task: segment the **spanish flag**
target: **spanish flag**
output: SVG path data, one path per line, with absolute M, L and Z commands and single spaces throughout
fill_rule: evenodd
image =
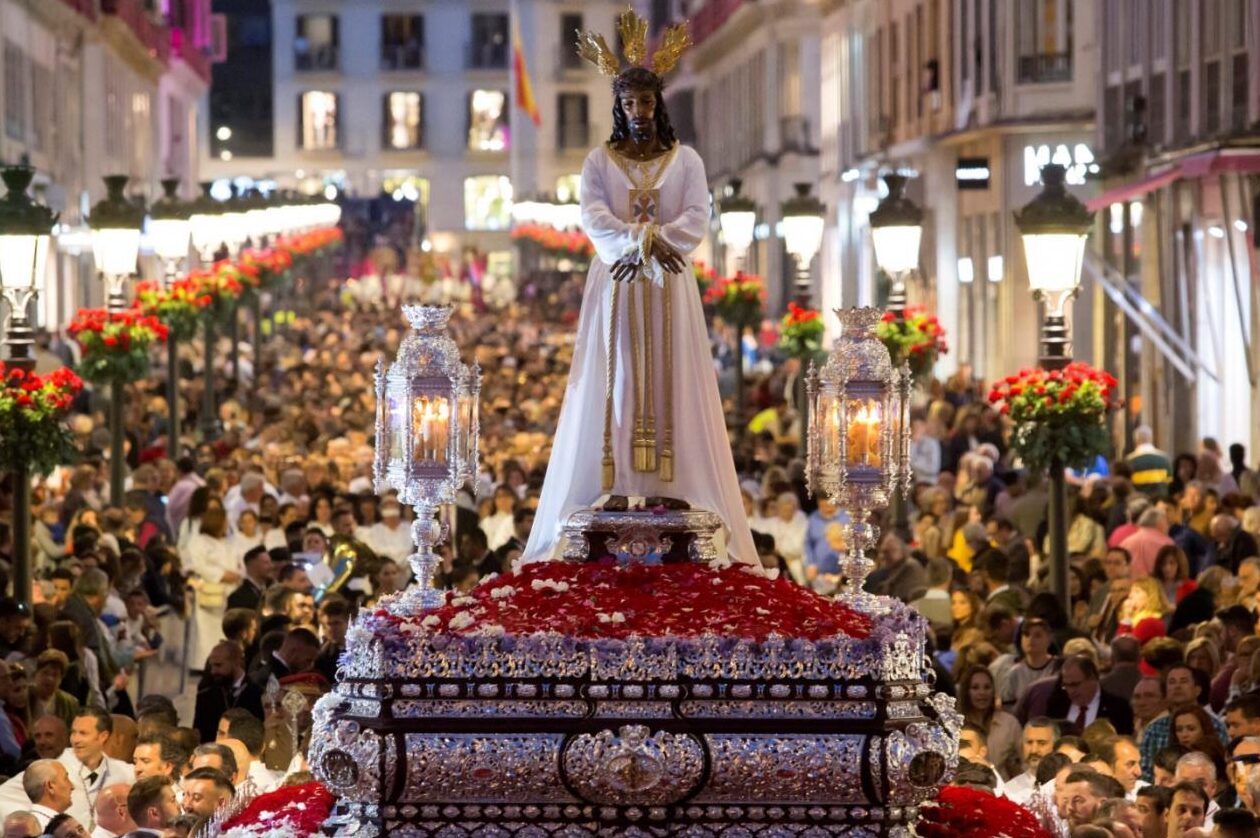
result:
M 518 29 L 513 30 L 513 70 L 515 77 L 515 105 L 525 111 L 536 127 L 541 124 L 541 116 L 533 92 L 526 65 L 524 53 Z

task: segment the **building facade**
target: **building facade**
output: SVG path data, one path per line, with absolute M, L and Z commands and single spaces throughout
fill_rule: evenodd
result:
M 1040 315 L 1027 289 L 1022 250 L 1011 214 L 1039 193 L 1039 167 L 1053 161 L 1069 166 L 1069 187 L 1085 199 L 1097 189 L 1087 180 L 1097 167 L 1093 128 L 1097 49 L 1092 4 L 1069 0 L 832 0 L 823 3 L 821 189 L 832 219 L 823 256 L 824 298 L 835 304 L 880 304 L 888 288 L 874 263 L 867 218 L 885 192 L 878 175 L 892 169 L 915 175 L 908 193 L 926 211 L 918 277 L 910 286 L 910 297 L 935 309 L 957 351 L 938 362 L 938 374 L 952 373 L 961 357 L 984 379 L 1036 362 Z M 1083 293 L 1074 307 L 1075 356 L 1089 360 L 1093 345 L 1093 296 Z
M 1133 407 L 1132 421 L 1153 425 L 1160 444 L 1169 450 L 1194 451 L 1201 437 L 1214 437 L 1223 445 L 1242 443 L 1254 452 L 1260 441 L 1256 420 L 1260 415 L 1260 352 L 1256 345 L 1258 315 L 1256 246 L 1260 188 L 1260 4 L 1246 0 L 1150 0 L 1139 7 L 1130 0 L 1102 0 L 1095 10 L 1102 58 L 1096 93 L 1100 106 L 1095 142 L 1102 149 L 1105 191 L 1090 205 L 1100 213 L 1099 258 L 1086 267 L 1104 281 L 1115 304 L 1105 315 L 1106 336 L 1100 348 L 1122 377 Z
M 93 268 L 85 219 L 91 204 L 103 195 L 102 177 L 112 174 L 129 174 L 131 194 L 151 200 L 161 195 L 157 181 L 170 175 L 182 178 L 187 195 L 195 183 L 200 155 L 194 126 L 209 79 L 210 16 L 207 0 L 164 0 L 152 7 L 139 0 L 0 0 L 0 35 L 3 51 L 0 86 L 5 128 L 0 134 L 0 159 L 11 162 L 26 161 L 37 170 L 34 189 L 41 199 L 60 214 L 56 251 L 37 306 L 37 322 L 52 330 L 67 323 L 79 306 L 99 304 L 105 296 Z
M 389 196 L 417 203 L 420 232 L 437 252 L 456 252 L 468 245 L 490 253 L 507 251 L 512 197 L 542 192 L 575 198 L 584 154 L 611 131 L 608 81 L 575 56 L 573 31 L 584 27 L 612 33 L 619 5 L 611 0 L 559 2 L 544 0 L 500 0 L 355 3 L 336 0 L 270 0 L 270 97 L 259 91 L 258 77 L 240 69 L 239 58 L 259 66 L 262 22 L 229 23 L 228 60 L 217 72 L 211 97 L 213 118 L 205 125 L 205 172 L 210 179 L 265 179 L 310 193 L 331 188 L 359 197 Z M 514 102 L 513 36 L 517 33 L 541 120 L 537 126 Z M 235 107 L 237 89 L 255 91 L 243 119 Z M 264 4 L 250 2 L 255 19 Z M 216 8 L 233 6 L 232 0 L 217 0 Z

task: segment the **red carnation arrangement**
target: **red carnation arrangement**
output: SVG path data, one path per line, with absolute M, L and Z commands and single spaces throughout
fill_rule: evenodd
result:
M 222 838 L 270 838 L 274 836 L 312 836 L 321 834 L 321 826 L 328 818 L 335 803 L 333 795 L 320 783 L 315 781 L 298 785 L 284 786 L 257 797 L 240 812 L 223 823 L 219 833 Z
M 210 268 L 194 271 L 188 275 L 187 279 L 197 290 L 206 303 L 202 310 L 202 316 L 215 320 L 223 320 L 230 314 L 244 292 L 240 274 L 230 262 L 224 260 L 213 264 Z
M 942 788 L 935 801 L 922 806 L 914 833 L 921 838 L 957 838 L 962 835 L 971 838 L 1051 838 L 1051 834 L 1042 827 L 1033 813 L 1008 799 L 969 787 L 951 785 Z
M 0 472 L 11 472 L 18 466 L 24 466 L 41 475 L 49 473 L 59 464 L 67 461 L 74 448 L 63 424 L 75 397 L 82 388 L 82 380 L 69 368 L 61 368 L 43 376 L 17 368 L 11 368 L 0 360 Z
M 146 315 L 155 317 L 168 327 L 170 340 L 184 341 L 193 338 L 202 311 L 211 301 L 210 297 L 201 293 L 196 284 L 187 278 L 176 280 L 167 287 L 158 282 L 150 280 L 138 283 L 135 288 L 136 295 L 131 306 Z
M 594 245 L 584 232 L 573 230 L 561 230 L 546 224 L 519 224 L 512 227 L 511 238 L 515 241 L 524 241 L 533 243 L 542 249 L 557 256 L 584 259 L 588 260 L 594 256 Z
M 625 639 L 632 636 L 694 638 L 708 634 L 761 641 L 771 636 L 817 640 L 842 635 L 857 638 L 868 637 L 872 627 L 870 618 L 784 578 L 772 579 L 733 565 L 720 569 L 693 562 L 670 564 L 619 563 L 610 557 L 596 562 L 535 562 L 509 574 L 487 578 L 465 595 L 448 593 L 446 604 L 418 618 L 399 619 L 381 608 L 374 616 L 392 623 L 416 622 L 433 634 L 472 635 L 490 630 L 516 636 L 544 632 L 555 632 L 580 639 Z
M 945 331 L 936 316 L 928 313 L 922 306 L 907 306 L 900 314 L 890 311 L 885 313 L 876 329 L 876 334 L 888 349 L 892 361 L 895 366 L 907 361 L 916 380 L 923 381 L 930 375 L 938 357 L 948 352 L 948 346 L 945 340 Z
M 343 241 L 344 235 L 340 227 L 332 227 L 288 236 L 280 237 L 274 245 L 274 249 L 286 251 L 292 259 L 317 255 L 325 251 L 330 251 L 339 247 Z
M 788 302 L 788 312 L 782 319 L 780 331 L 779 346 L 791 356 L 806 360 L 814 358 L 821 352 L 825 327 L 819 311 L 798 306 L 795 302 Z
M 82 358 L 77 368 L 84 379 L 99 383 L 117 381 L 130 382 L 139 380 L 149 373 L 149 346 L 168 340 L 169 328 L 155 317 L 133 308 L 115 312 L 98 309 L 80 309 L 68 327 L 69 334 L 76 339 L 82 351 Z
M 1011 445 L 1029 469 L 1038 470 L 1046 467 L 1053 461 L 1068 467 L 1081 468 L 1090 465 L 1097 456 L 1107 450 L 1108 442 L 1106 419 L 1111 412 L 1122 407 L 1122 401 L 1113 395 L 1118 381 L 1108 373 L 1082 362 L 1073 362 L 1061 370 L 1026 368 L 995 383 L 988 395 L 989 402 L 1010 418 L 1015 427 Z
M 753 324 L 760 319 L 768 294 L 766 287 L 761 277 L 751 274 L 746 274 L 741 271 L 736 273 L 733 277 L 717 277 L 705 292 L 704 302 L 714 307 L 718 315 L 730 323 L 747 326 Z
M 293 256 L 291 252 L 282 248 L 273 248 L 262 250 L 247 250 L 242 255 L 240 263 L 242 268 L 248 267 L 253 269 L 256 273 L 261 287 L 269 289 L 278 287 L 284 283 L 293 265 Z

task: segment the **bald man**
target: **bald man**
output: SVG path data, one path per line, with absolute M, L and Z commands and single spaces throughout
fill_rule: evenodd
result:
M 31 733 L 35 746 L 36 751 L 41 759 L 57 759 L 69 745 L 69 731 L 64 721 L 59 716 L 45 715 L 36 720 L 33 725 Z
M 25 811 L 10 813 L 4 820 L 2 834 L 3 838 L 33 838 L 40 835 L 42 831 L 39 822 L 33 814 Z
M 103 787 L 98 795 L 94 811 L 96 826 L 91 834 L 91 838 L 116 838 L 137 828 L 128 812 L 127 803 L 130 786 L 122 782 Z
M 230 778 L 238 790 L 242 787 L 249 775 L 251 763 L 253 758 L 245 744 L 240 739 L 226 738 L 216 742 L 230 749 L 235 759 L 236 765 L 236 773 Z
M 112 714 L 113 724 L 113 731 L 106 743 L 104 749 L 106 756 L 127 763 L 132 763 L 139 730 L 137 724 L 131 717 L 118 714 Z

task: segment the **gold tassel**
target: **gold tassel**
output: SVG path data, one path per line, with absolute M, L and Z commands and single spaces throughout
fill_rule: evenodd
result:
M 632 440 L 632 467 L 637 472 L 645 471 L 644 431 L 641 407 L 642 401 L 641 384 L 641 359 L 639 350 L 638 319 L 635 284 L 640 280 L 636 277 L 627 289 L 628 299 L 628 316 L 631 334 L 633 397 L 632 411 L 635 418 Z
M 664 277 L 663 290 L 663 325 L 664 405 L 662 449 L 660 457 L 659 477 L 662 482 L 672 482 L 674 478 L 674 458 L 672 446 L 673 417 L 672 370 L 672 302 L 670 284 L 670 277 L 667 272 Z
M 606 363 L 606 385 L 604 419 L 604 431 L 602 469 L 602 486 L 604 492 L 610 492 L 613 488 L 615 480 L 615 464 L 612 445 L 612 414 L 616 365 L 616 329 L 619 311 L 620 282 L 614 281 L 612 287 Z
M 658 467 L 655 420 L 654 333 L 652 297 L 652 283 L 646 279 L 641 283 L 643 291 L 642 320 L 645 359 L 644 368 L 644 388 L 645 392 L 642 407 L 644 431 L 643 444 L 643 472 L 656 472 Z

